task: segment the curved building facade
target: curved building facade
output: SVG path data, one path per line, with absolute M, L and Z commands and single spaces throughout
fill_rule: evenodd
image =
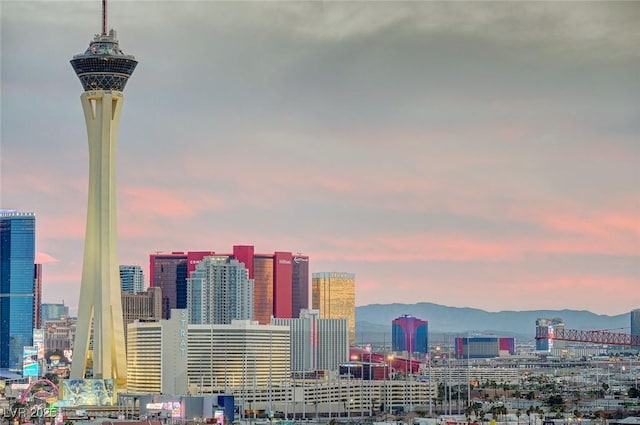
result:
M 392 351 L 398 352 L 417 353 L 427 354 L 428 350 L 428 322 L 409 315 L 404 315 L 397 318 L 392 321 Z

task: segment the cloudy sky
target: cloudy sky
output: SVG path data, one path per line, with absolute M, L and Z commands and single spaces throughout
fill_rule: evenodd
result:
M 227 253 L 234 244 L 253 244 L 258 252 L 291 251 L 310 255 L 311 272 L 336 271 L 356 273 L 356 305 L 420 301 L 492 311 L 572 308 L 612 315 L 640 307 L 640 28 L 640 2 L 450 2 L 114 1 L 109 3 L 109 26 L 117 30 L 121 48 L 140 62 L 126 89 L 118 145 L 118 206 L 120 262 L 142 265 L 148 277 L 149 254 L 158 251 L 212 250 Z M 88 177 L 88 146 L 80 101 L 81 87 L 68 61 L 74 54 L 83 52 L 100 28 L 100 1 L 1 1 L 1 207 L 37 213 L 37 260 L 44 263 L 44 300 L 77 307 L 85 226 Z

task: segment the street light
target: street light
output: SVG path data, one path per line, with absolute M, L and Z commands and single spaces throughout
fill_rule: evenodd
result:
M 388 362 L 386 363 L 388 366 L 388 373 L 385 377 L 385 400 L 388 407 L 388 411 L 390 415 L 392 412 L 392 405 L 391 396 L 393 388 L 392 389 L 391 380 L 392 380 L 391 375 L 392 372 L 391 363 L 394 358 L 394 355 L 388 355 L 387 358 Z M 389 380 L 389 388 L 387 388 L 386 381 L 387 377 Z M 384 409 L 386 410 L 387 405 Z

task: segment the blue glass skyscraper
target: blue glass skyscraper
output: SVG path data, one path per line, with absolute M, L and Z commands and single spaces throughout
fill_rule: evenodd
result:
M 13 210 L 0 210 L 0 369 L 22 370 L 23 346 L 32 346 L 33 330 L 35 242 L 35 214 Z

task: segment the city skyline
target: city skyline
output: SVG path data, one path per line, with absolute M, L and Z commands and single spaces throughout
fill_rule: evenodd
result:
M 253 244 L 258 252 L 288 250 L 309 255 L 309 272 L 345 272 L 357 275 L 356 305 L 426 302 L 488 310 L 581 309 L 609 315 L 624 314 L 640 306 L 640 152 L 638 54 L 640 5 L 635 3 L 343 2 L 201 2 L 112 2 L 109 23 L 118 31 L 122 49 L 141 61 L 132 86 L 127 89 L 117 154 L 119 264 L 141 265 L 148 277 L 148 256 L 157 251 L 221 250 L 237 244 Z M 87 36 L 100 31 L 100 2 L 26 2 L 2 2 L 1 208 L 35 212 L 37 263 L 42 263 L 43 302 L 66 301 L 73 313 L 79 297 L 88 182 L 86 138 L 77 103 L 81 89 L 67 59 L 86 48 Z

